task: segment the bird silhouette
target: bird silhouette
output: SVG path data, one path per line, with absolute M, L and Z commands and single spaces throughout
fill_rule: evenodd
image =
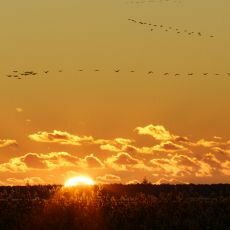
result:
M 117 73 L 120 72 L 120 69 L 116 70 L 113 70 Z

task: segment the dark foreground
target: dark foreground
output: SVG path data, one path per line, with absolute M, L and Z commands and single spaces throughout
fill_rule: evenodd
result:
M 130 230 L 137 229 L 176 229 L 186 230 L 195 229 L 217 229 L 225 230 L 230 229 L 230 185 L 160 185 L 141 184 L 137 185 L 111 185 L 97 186 L 90 188 L 84 188 L 66 189 L 59 186 L 35 186 L 13 187 L 0 187 L 0 229 L 23 229 L 42 230 L 51 229 L 59 230 L 78 229 L 119 230 L 126 229 Z

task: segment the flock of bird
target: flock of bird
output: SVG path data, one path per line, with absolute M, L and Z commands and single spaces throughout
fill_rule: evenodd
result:
M 158 76 L 173 77 L 173 76 L 177 77 L 182 76 L 180 77 L 186 76 L 190 77 L 195 76 L 215 76 L 230 77 L 230 72 L 224 73 L 212 73 L 208 72 L 198 73 L 193 72 L 183 73 L 178 72 L 174 73 L 166 72 L 154 72 L 153 70 L 149 70 L 144 73 L 147 75 L 153 75 Z M 20 79 L 24 78 L 27 79 L 31 77 L 39 76 L 43 76 L 48 74 L 51 73 L 51 71 L 46 70 L 46 71 L 39 72 L 29 71 L 20 72 L 15 70 L 11 74 L 7 74 L 6 77 L 20 80 Z M 120 69 L 113 69 L 112 71 L 117 74 L 123 72 L 125 72 Z M 92 69 L 91 72 L 100 72 L 103 70 L 99 69 Z M 52 71 L 53 74 L 54 73 L 62 73 L 63 71 L 64 70 L 59 70 L 57 71 Z M 85 69 L 79 69 L 76 71 L 81 72 L 88 71 Z M 139 72 L 132 69 L 133 70 L 128 70 L 129 73 L 132 73 Z
M 25 71 L 21 72 L 17 70 L 12 71 L 10 74 L 5 75 L 7 76 L 5 77 L 12 78 L 20 80 L 23 78 L 28 78 L 38 76 L 46 75 L 51 71 L 46 70 L 38 73 L 39 72 L 29 71 Z M 62 72 L 62 70 L 57 71 L 60 72 Z
M 196 36 L 200 37 L 204 35 L 200 32 L 189 31 L 188 29 L 183 29 L 175 28 L 171 26 L 168 26 L 161 24 L 162 25 L 149 23 L 148 22 L 140 21 L 135 19 L 129 18 L 128 21 L 141 25 L 144 25 L 150 27 L 150 31 L 160 30 L 166 32 L 174 32 L 178 34 L 184 34 L 190 36 Z M 209 35 L 210 38 L 214 38 L 214 35 Z

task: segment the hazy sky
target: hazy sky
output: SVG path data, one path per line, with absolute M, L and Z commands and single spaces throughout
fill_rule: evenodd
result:
M 88 174 L 98 181 L 111 182 L 126 182 L 134 180 L 141 180 L 145 176 L 151 181 L 157 183 L 168 181 L 209 183 L 230 182 L 230 118 L 230 75 L 229 61 L 230 57 L 230 42 L 229 14 L 230 4 L 229 0 L 171 0 L 167 1 L 111 0 L 41 0 L 37 1 L 25 0 L 11 0 L 0 3 L 0 65 L 0 184 L 43 183 L 63 183 L 68 177 L 81 174 Z M 39 74 L 32 76 L 23 76 L 21 80 L 6 75 L 16 75 L 26 71 L 33 71 Z M 139 23 L 133 23 L 127 19 L 134 19 Z M 151 25 L 139 24 L 144 21 Z M 147 74 L 150 70 L 155 74 Z M 16 69 L 20 73 L 13 73 Z M 48 75 L 43 72 L 49 70 Z M 114 70 L 120 70 L 117 74 Z

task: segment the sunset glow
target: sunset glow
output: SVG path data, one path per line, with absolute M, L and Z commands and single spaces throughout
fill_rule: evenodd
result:
M 85 176 L 76 176 L 78 177 L 74 177 L 69 179 L 65 182 L 64 187 L 68 187 L 83 186 L 91 186 L 95 184 L 95 183 L 92 178 Z

